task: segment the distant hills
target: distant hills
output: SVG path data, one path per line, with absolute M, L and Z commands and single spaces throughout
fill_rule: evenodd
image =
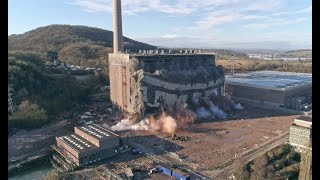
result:
M 285 53 L 286 56 L 295 57 L 301 57 L 312 58 L 312 50 L 296 50 L 292 51 L 289 51 Z
M 97 28 L 93 28 L 84 26 L 58 25 L 48 25 L 50 26 L 41 27 L 19 35 L 8 35 L 8 83 L 14 90 L 14 100 L 18 108 L 17 112 L 8 118 L 9 128 L 29 128 L 38 127 L 52 120 L 61 113 L 71 108 L 76 104 L 86 103 L 88 99 L 88 95 L 95 92 L 93 88 L 99 85 L 107 84 L 108 68 L 106 59 L 107 53 L 112 52 L 113 36 L 113 32 Z M 106 70 L 103 74 L 96 76 L 91 76 L 87 81 L 79 81 L 67 72 L 54 68 L 48 68 L 45 64 L 46 60 L 51 62 L 58 59 L 65 63 L 87 67 L 100 67 Z M 124 48 L 133 51 L 137 51 L 141 49 L 155 49 L 156 47 L 124 37 Z M 36 112 L 32 111 L 32 107 Z
M 41 53 L 54 52 L 61 61 L 66 63 L 88 67 L 99 67 L 106 68 L 106 58 L 108 53 L 112 52 L 113 36 L 113 31 L 103 30 L 103 29 L 84 26 L 64 25 L 48 25 L 50 26 L 40 27 L 19 35 L 12 35 L 8 36 L 8 47 L 9 51 L 24 51 Z M 236 58 L 247 59 L 248 57 L 247 53 L 252 53 L 257 52 L 269 54 L 279 54 L 286 57 L 312 57 L 312 50 L 279 51 L 281 50 L 250 50 L 240 49 L 236 50 L 216 49 L 203 49 L 203 52 L 212 52 L 216 53 L 218 59 L 228 59 L 236 57 Z M 144 49 L 149 50 L 158 48 L 155 46 L 140 42 L 124 37 L 124 49 L 130 50 L 132 52 L 137 52 Z
M 312 49 L 306 49 L 290 50 L 272 49 L 232 49 L 233 51 L 244 52 L 242 53 L 253 54 L 262 54 L 275 55 L 275 54 L 280 56 L 291 57 L 297 57 L 312 58 Z
M 50 26 L 40 27 L 19 35 L 12 35 L 8 36 L 8 47 L 9 51 L 17 50 L 22 51 L 27 51 L 44 52 L 53 51 L 57 52 L 58 56 L 61 61 L 76 65 L 89 66 L 101 66 L 101 62 L 95 61 L 93 60 L 101 60 L 105 61 L 107 54 L 112 51 L 113 37 L 113 32 L 106 30 L 84 26 L 60 25 L 48 25 Z M 124 37 L 124 49 L 137 52 L 141 49 L 155 49 L 156 47 L 151 45 L 136 41 L 126 37 Z

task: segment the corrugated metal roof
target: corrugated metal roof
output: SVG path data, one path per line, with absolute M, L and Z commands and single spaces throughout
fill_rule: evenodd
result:
M 231 75 L 226 75 L 226 76 L 225 80 L 226 84 L 230 84 L 248 86 L 254 87 L 261 88 L 271 89 L 284 91 L 289 89 L 301 87 L 306 86 L 312 86 L 312 74 L 310 73 L 296 73 L 290 72 L 268 71 L 256 71 L 254 72 L 246 73 L 242 73 Z

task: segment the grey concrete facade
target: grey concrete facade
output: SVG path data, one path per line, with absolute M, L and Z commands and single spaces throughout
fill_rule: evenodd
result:
M 161 106 L 172 107 L 179 101 L 184 102 L 190 102 L 192 97 L 212 94 L 216 90 L 220 95 L 224 94 L 224 69 L 220 66 L 216 67 L 215 62 L 215 55 L 211 54 L 182 54 L 150 55 L 109 54 L 110 95 L 112 102 L 126 112 L 133 113 L 144 114 L 144 110 L 149 107 L 156 108 Z
M 109 55 L 110 99 L 114 105 L 123 111 L 132 114 L 143 115 L 146 108 L 150 107 L 154 108 L 161 107 L 173 107 L 179 101 L 188 102 L 195 96 L 204 96 L 214 92 L 219 92 L 219 94 L 224 94 L 224 71 L 222 66 L 215 67 L 215 55 L 211 54 L 195 54 L 191 51 L 186 50 L 185 54 L 165 54 L 163 49 L 160 55 L 154 54 L 152 49 L 149 51 L 143 50 L 143 55 L 137 54 L 123 54 L 123 47 L 122 23 L 121 10 L 121 0 L 113 0 L 113 20 L 114 34 L 113 39 L 114 53 Z

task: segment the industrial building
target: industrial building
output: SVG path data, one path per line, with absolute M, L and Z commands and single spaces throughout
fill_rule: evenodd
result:
M 294 120 L 294 122 L 290 127 L 290 133 L 289 142 L 291 145 L 296 147 L 298 151 L 302 152 L 304 148 L 312 148 L 312 117 L 308 116 L 300 116 Z
M 192 52 L 187 50 L 183 53 L 167 53 L 157 50 L 141 51 L 135 54 L 133 53 L 127 54 L 123 52 L 123 44 L 121 12 L 121 0 L 114 0 L 114 39 L 114 52 L 109 54 L 108 58 L 109 64 L 110 90 L 110 97 L 114 105 L 122 110 L 131 114 L 144 114 L 149 109 L 155 109 L 163 107 L 172 108 L 178 102 L 190 102 L 192 98 L 196 97 L 209 95 L 216 91 L 219 94 L 224 94 L 224 71 L 222 66 L 215 66 L 215 54 L 204 54 Z
M 234 99 L 239 101 L 249 103 L 253 105 L 266 105 L 276 107 L 284 107 L 288 109 L 299 111 L 309 111 L 312 107 L 312 74 L 304 73 L 283 72 L 273 71 L 256 71 L 256 72 L 233 74 L 235 75 L 226 75 L 225 85 L 225 89 L 226 93 L 230 94 Z
M 98 125 L 94 124 L 87 125 L 78 127 L 74 127 L 74 133 L 73 133 L 59 137 L 56 137 L 56 145 L 52 145 L 54 152 L 54 159 L 60 163 L 68 167 L 72 166 L 76 167 L 80 167 L 84 165 L 90 164 L 115 155 L 119 153 L 120 148 L 122 144 L 121 138 L 116 134 Z

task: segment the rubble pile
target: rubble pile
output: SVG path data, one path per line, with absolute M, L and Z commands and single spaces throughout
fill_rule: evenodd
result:
M 116 125 L 110 127 L 111 130 L 116 131 L 135 130 L 139 130 L 161 132 L 168 134 L 174 134 L 177 130 L 186 128 L 193 124 L 196 119 L 204 119 L 208 120 L 217 119 L 226 119 L 229 113 L 233 110 L 242 110 L 243 108 L 240 103 L 236 104 L 229 96 L 218 96 L 216 91 L 213 91 L 211 96 L 205 97 L 193 98 L 190 106 L 186 103 L 177 103 L 173 109 L 166 109 L 166 111 L 162 111 L 153 115 L 148 116 L 141 120 L 136 123 L 129 118 L 120 120 Z M 110 126 L 104 126 L 108 128 Z
M 186 141 L 190 140 L 191 138 L 187 136 L 176 136 L 176 134 L 174 134 L 171 139 L 172 140 Z
M 224 76 L 224 72 L 222 67 L 220 66 L 215 67 L 210 65 L 203 65 L 203 64 L 191 68 L 191 67 L 185 65 L 183 69 L 179 69 L 181 70 L 167 68 L 158 70 L 153 73 L 153 75 L 160 77 L 163 79 L 167 81 L 178 83 L 206 83 L 211 79 L 218 79 L 223 76 Z M 194 69 L 191 72 L 190 69 Z

